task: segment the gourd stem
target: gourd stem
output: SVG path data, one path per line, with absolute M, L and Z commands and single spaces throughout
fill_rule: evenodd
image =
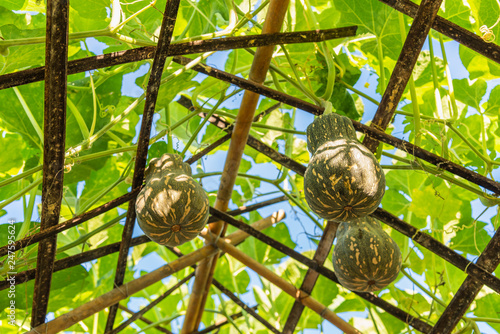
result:
M 210 117 L 214 114 L 217 109 L 225 100 L 225 92 L 224 94 L 225 89 L 221 92 L 221 96 L 219 100 L 212 108 L 202 120 L 202 121 L 194 132 L 189 139 L 180 155 L 181 155 L 183 158 L 190 147 L 193 141 L 195 140 L 199 133 L 205 125 Z M 226 90 L 227 88 L 229 86 L 226 86 Z
M 35 130 L 39 138 L 42 145 L 43 145 L 44 141 L 43 132 L 40 127 L 39 125 L 26 102 L 23 97 L 23 96 L 17 87 L 13 87 L 13 89 L 26 114 Z
M 432 71 L 432 75 L 434 91 L 434 95 L 436 107 L 438 118 L 443 118 L 445 117 L 442 106 L 440 90 L 440 86 L 438 82 L 438 78 L 435 60 L 433 45 L 433 40 L 431 31 L 428 36 L 430 57 L 430 62 Z M 444 128 L 444 133 L 441 137 L 442 154 L 441 155 L 443 158 L 448 159 L 448 144 L 447 127 Z
M 438 34 L 440 44 L 443 57 L 443 60 L 445 68 L 446 77 L 448 84 L 448 96 L 449 94 L 452 110 L 452 112 L 451 119 L 455 120 L 457 119 L 459 114 L 456 99 L 455 97 L 453 81 L 449 65 L 447 59 L 446 52 L 443 39 L 442 34 Z
M 68 98 L 67 101 L 68 109 L 70 110 L 78 124 L 81 132 L 84 139 L 88 139 L 90 137 L 90 133 L 86 124 L 81 114 L 78 109 L 70 98 Z
M 2 209 L 22 196 L 29 191 L 39 186 L 42 182 L 42 177 L 39 177 L 28 186 L 18 192 L 9 198 L 0 203 L 0 210 Z

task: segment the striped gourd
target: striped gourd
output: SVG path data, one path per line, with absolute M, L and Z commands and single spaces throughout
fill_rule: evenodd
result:
M 209 214 L 209 202 L 208 197 L 204 190 L 191 176 L 191 169 L 189 165 L 183 162 L 181 157 L 176 154 L 165 154 L 160 158 L 152 159 L 145 174 L 146 183 L 136 199 L 136 212 L 139 225 L 145 234 L 156 243 L 169 246 L 177 246 L 196 237 L 206 225 Z
M 384 232 L 379 222 L 369 216 L 361 219 L 346 223 L 346 222 L 341 223 L 336 233 L 337 241 L 333 251 L 333 267 L 339 281 L 345 288 L 355 291 L 374 291 L 382 289 L 396 279 L 401 268 L 402 263 L 402 259 L 400 251 L 397 245 L 389 235 Z
M 312 211 L 322 218 L 335 221 L 349 221 L 363 217 L 371 213 L 379 206 L 385 191 L 385 176 L 377 160 L 371 152 L 357 140 L 355 130 L 349 118 L 331 113 L 316 118 L 307 128 L 307 145 L 312 157 L 304 176 L 304 188 L 305 198 Z

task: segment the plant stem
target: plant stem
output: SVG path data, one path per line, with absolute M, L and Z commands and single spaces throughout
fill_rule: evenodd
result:
M 21 93 L 17 87 L 13 87 L 13 89 L 26 114 L 35 130 L 39 138 L 42 145 L 43 145 L 44 141 L 43 133 L 40 127 L 26 102 L 23 97 Z
M 22 196 L 27 192 L 39 186 L 42 182 L 42 177 L 39 177 L 33 182 L 28 186 L 18 192 L 9 198 L 0 203 L 0 210 L 2 209 Z
M 379 70 L 380 74 L 379 77 L 379 81 L 381 88 L 381 92 L 385 92 L 384 91 L 386 87 L 385 80 L 385 72 L 383 56 L 382 42 L 381 42 L 380 38 L 377 38 L 377 46 L 379 65 Z
M 71 98 L 67 97 L 67 104 L 69 109 L 75 118 L 79 126 L 81 132 L 84 139 L 88 139 L 90 137 L 90 133 L 86 124 L 81 114 L 71 99 Z

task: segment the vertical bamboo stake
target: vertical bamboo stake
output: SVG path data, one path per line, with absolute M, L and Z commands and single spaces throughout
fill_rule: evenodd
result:
M 234 127 L 217 196 L 215 208 L 221 211 L 227 211 L 241 160 L 260 95 L 249 91 L 245 91 Z M 187 334 L 196 330 L 199 326 L 217 260 L 217 256 L 201 262 L 198 267 L 181 334 Z M 266 46 L 257 48 L 248 79 L 258 83 L 264 82 L 272 57 L 274 46 Z M 288 6 L 289 0 L 271 0 L 269 6 L 262 33 L 275 33 L 280 31 Z M 224 234 L 226 228 L 222 220 L 209 225 L 210 231 L 216 235 Z
M 258 274 L 277 286 L 296 300 L 312 310 L 344 332 L 350 334 L 359 334 L 362 333 L 345 321 L 325 306 L 313 298 L 308 294 L 295 287 L 290 283 L 281 277 L 275 274 L 269 269 L 258 262 L 227 242 L 221 239 L 214 240 L 208 234 L 206 238 L 215 243 L 219 249 L 225 252 L 233 257 L 253 270 Z

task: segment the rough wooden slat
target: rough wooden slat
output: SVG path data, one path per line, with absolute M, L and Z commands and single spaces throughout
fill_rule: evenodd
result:
M 203 40 L 181 43 L 172 43 L 168 51 L 168 56 L 174 56 L 201 53 L 212 51 L 220 51 L 263 46 L 270 45 L 304 43 L 319 42 L 338 38 L 342 38 L 354 36 L 357 27 L 352 26 L 332 29 L 294 32 L 230 37 L 207 40 Z M 142 47 L 138 48 L 69 61 L 68 66 L 68 74 L 74 74 L 100 68 L 112 66 L 154 58 L 153 57 L 156 47 Z M 29 83 L 43 80 L 43 67 L 35 68 L 7 74 L 0 76 L 0 90 Z
M 112 330 L 111 329 L 110 334 L 114 334 L 118 333 L 128 327 L 132 323 L 141 317 L 147 312 L 157 305 L 181 286 L 194 276 L 194 272 L 189 275 L 185 277 L 169 289 L 147 305 L 139 311 L 132 314 L 131 317 Z
M 381 101 L 370 126 L 384 131 L 390 123 L 407 84 L 410 78 L 414 67 L 431 27 L 434 20 L 439 10 L 442 0 L 423 0 L 418 10 L 404 44 L 396 64 L 386 88 Z M 367 135 L 363 141 L 364 145 L 374 153 L 378 146 L 378 141 Z
M 446 334 L 451 333 L 462 317 L 467 311 L 469 307 L 480 291 L 484 283 L 478 281 L 469 275 L 465 280 L 448 305 L 435 325 L 431 333 L 436 334 L 441 333 Z M 477 260 L 476 264 L 492 274 L 500 263 L 500 228 L 498 228 L 495 234 L 489 242 L 482 253 Z
M 120 248 L 120 242 L 116 242 L 108 245 L 84 252 L 68 257 L 55 261 L 54 264 L 53 272 L 56 272 L 98 259 L 105 256 L 118 252 Z M 36 269 L 30 269 L 13 275 L 15 279 L 15 285 L 24 283 L 35 278 Z M 152 241 L 144 235 L 132 239 L 130 246 L 131 247 Z M 10 286 L 11 282 L 6 280 L 0 281 L 0 291 L 6 289 Z
M 158 325 L 157 324 L 154 328 L 164 333 L 169 334 L 173 334 L 172 332 Z M 118 308 L 130 314 L 134 314 L 134 312 L 124 306 L 120 304 L 119 304 Z M 142 316 L 138 319 L 149 325 L 153 324 L 153 322 Z
M 99 296 L 84 304 L 75 308 L 67 313 L 60 316 L 51 321 L 38 326 L 26 333 L 33 334 L 53 334 L 58 333 L 68 328 L 92 315 L 105 309 L 134 294 L 191 265 L 208 256 L 212 255 L 218 251 L 214 246 L 208 245 L 171 262 L 153 271 Z
M 317 249 L 312 260 L 321 265 L 323 265 L 332 247 L 333 242 L 335 238 L 339 223 L 331 221 L 328 221 L 323 232 L 323 234 L 318 244 Z M 298 323 L 305 306 L 299 302 L 295 301 L 289 314 L 283 330 L 283 334 L 293 334 Z M 309 268 L 303 280 L 300 290 L 310 295 L 314 287 L 319 276 L 319 273 Z
M 236 118 L 235 125 L 231 134 L 231 138 L 215 202 L 215 208 L 226 212 L 232 193 L 239 167 L 259 98 L 259 95 L 249 91 L 245 91 Z M 218 255 L 201 262 L 196 275 L 185 316 L 181 334 L 188 334 L 198 329 L 215 269 Z M 257 48 L 249 74 L 249 79 L 254 82 L 264 83 L 273 54 L 274 46 L 263 46 Z M 279 33 L 288 7 L 289 0 L 271 0 L 269 4 L 263 27 L 262 33 Z M 211 222 L 208 229 L 215 235 L 224 235 L 226 227 L 223 222 Z
M 66 99 L 68 44 L 68 21 L 69 5 L 68 0 L 51 0 L 47 1 L 46 18 L 45 84 L 44 99 L 44 125 L 43 178 L 42 195 L 41 232 L 59 223 L 59 219 L 63 189 L 64 163 L 65 153 Z M 52 274 L 57 243 L 57 238 L 55 235 L 39 243 L 37 261 L 37 268 L 33 296 L 31 327 L 35 327 L 45 322 L 52 279 Z
M 166 5 L 158 39 L 158 43 L 154 53 L 154 57 L 146 90 L 146 98 L 138 141 L 134 172 L 132 183 L 132 188 L 134 189 L 142 185 L 144 177 L 153 118 L 162 75 L 170 44 L 179 6 L 180 0 L 169 0 Z M 114 287 L 120 287 L 123 283 L 125 275 L 128 253 L 136 218 L 135 205 L 135 199 L 129 202 L 126 220 L 122 235 L 122 245 L 120 249 L 117 265 L 114 283 Z M 111 330 L 115 319 L 118 305 L 114 304 L 109 310 L 106 326 L 104 331 L 107 332 Z
M 376 129 L 365 125 L 354 120 L 351 120 L 355 129 L 377 140 L 386 143 L 404 151 L 409 154 L 428 162 L 440 168 L 463 178 L 497 194 L 500 195 L 500 183 L 479 174 L 453 162 L 403 140 L 392 136 Z M 196 71 L 230 83 L 247 90 L 250 90 L 259 94 L 311 113 L 315 115 L 320 115 L 324 113 L 324 108 L 316 106 L 310 103 L 262 85 L 255 83 L 203 64 L 195 66 L 191 69 Z M 184 57 L 174 57 L 174 61 L 184 65 L 192 60 Z

